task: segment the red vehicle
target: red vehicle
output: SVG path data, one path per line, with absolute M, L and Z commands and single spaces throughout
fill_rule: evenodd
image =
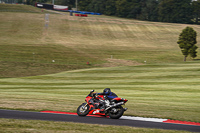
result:
M 92 115 L 99 115 L 108 116 L 113 119 L 117 119 L 120 118 L 127 109 L 128 108 L 123 108 L 122 105 L 123 105 L 129 100 L 117 97 L 109 101 L 106 95 L 96 95 L 96 92 L 95 94 L 93 89 L 85 99 L 86 103 L 82 103 L 77 109 L 77 114 L 80 116 L 85 116 L 89 114 Z

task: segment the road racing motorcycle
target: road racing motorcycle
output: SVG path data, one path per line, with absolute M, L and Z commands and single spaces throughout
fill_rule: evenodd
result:
M 126 99 L 117 97 L 113 99 L 109 100 L 107 96 L 105 95 L 96 95 L 98 94 L 93 91 L 95 90 L 93 90 L 86 96 L 85 100 L 86 102 L 81 104 L 77 109 L 77 113 L 79 116 L 94 115 L 98 115 L 107 116 L 113 119 L 119 119 L 127 109 L 128 108 L 123 108 L 122 105 L 126 105 L 125 104 L 128 100 Z

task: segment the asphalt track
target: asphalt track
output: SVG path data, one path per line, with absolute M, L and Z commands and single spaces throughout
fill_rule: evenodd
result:
M 57 121 L 71 122 L 82 123 L 97 124 L 110 125 L 129 126 L 133 127 L 152 128 L 162 129 L 177 130 L 183 130 L 193 132 L 200 132 L 200 126 L 188 125 L 177 124 L 165 123 L 152 122 L 144 121 L 133 120 L 119 119 L 115 119 L 94 117 L 88 116 L 84 117 L 80 117 L 76 115 L 60 114 L 45 113 L 37 112 L 20 111 L 10 110 L 0 110 L 0 118 L 19 119 L 34 120 L 38 120 Z

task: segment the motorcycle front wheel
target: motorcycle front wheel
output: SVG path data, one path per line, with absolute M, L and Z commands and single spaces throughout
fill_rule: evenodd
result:
M 89 105 L 86 103 L 84 103 L 80 105 L 77 109 L 77 114 L 80 116 L 86 116 L 89 112 Z
M 110 118 L 114 119 L 118 119 L 123 115 L 124 111 L 123 107 L 121 106 L 113 108 L 109 111 L 109 114 Z

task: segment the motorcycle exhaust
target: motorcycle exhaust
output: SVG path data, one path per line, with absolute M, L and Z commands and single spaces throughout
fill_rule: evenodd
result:
M 104 110 L 106 111 L 111 108 L 121 105 L 125 104 L 123 103 L 125 102 L 121 102 L 117 103 L 113 105 L 111 105 Z

